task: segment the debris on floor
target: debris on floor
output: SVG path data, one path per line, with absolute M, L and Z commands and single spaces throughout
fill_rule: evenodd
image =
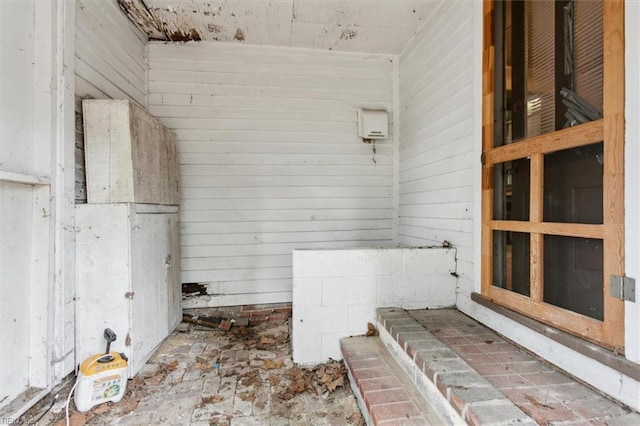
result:
M 297 394 L 305 392 L 311 392 L 316 395 L 323 395 L 324 398 L 333 392 L 339 387 L 344 387 L 345 384 L 346 370 L 342 362 L 332 360 L 327 363 L 319 365 L 312 369 L 302 369 L 297 367 L 293 367 L 284 372 L 284 376 L 289 378 L 291 382 L 290 386 L 283 392 L 276 395 L 279 399 L 290 400 Z
M 117 403 L 108 402 L 97 406 L 85 413 L 78 413 L 72 401 L 69 408 L 70 424 L 148 425 L 155 424 L 196 425 L 365 425 L 350 387 L 343 362 L 333 360 L 310 369 L 303 369 L 293 365 L 288 323 L 286 318 L 251 326 L 246 322 L 223 318 L 203 317 L 189 316 L 164 342 L 135 378 L 130 379 L 124 399 Z M 58 401 L 38 424 L 65 425 L 64 401 Z M 52 400 L 52 394 L 23 416 L 25 422 L 41 415 Z M 60 399 L 66 400 L 73 380 L 65 388 L 57 390 Z M 226 320 L 232 325 L 226 331 L 219 326 Z
M 368 322 L 367 325 L 367 331 L 365 335 L 365 336 L 369 337 L 376 336 L 380 335 L 375 325 L 370 322 Z

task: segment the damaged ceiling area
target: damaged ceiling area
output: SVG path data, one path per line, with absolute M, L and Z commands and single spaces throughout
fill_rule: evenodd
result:
M 178 42 L 193 41 L 214 41 L 276 46 L 391 54 L 399 54 L 438 3 L 429 1 L 375 1 L 350 0 L 334 1 L 304 0 L 227 0 L 219 1 L 197 0 L 118 0 L 121 10 L 152 40 L 161 40 Z

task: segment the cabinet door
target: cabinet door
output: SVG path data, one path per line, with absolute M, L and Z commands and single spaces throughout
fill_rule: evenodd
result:
M 133 348 L 126 345 L 131 326 L 131 294 L 133 290 L 130 285 L 131 273 L 130 242 L 129 238 L 130 230 L 129 207 L 125 204 L 82 204 L 76 206 L 76 269 L 78 283 L 76 329 L 76 357 L 79 363 L 92 355 L 105 351 L 104 328 L 110 328 L 117 334 L 117 341 L 111 346 L 111 350 L 123 352 L 132 358 Z
M 132 358 L 130 362 L 130 375 L 134 375 L 151 355 L 154 350 L 169 333 L 169 305 L 168 282 L 169 264 L 171 260 L 169 233 L 170 214 L 146 213 L 132 214 L 131 245 L 131 268 L 133 293 L 132 298 L 132 321 L 130 335 L 132 350 Z

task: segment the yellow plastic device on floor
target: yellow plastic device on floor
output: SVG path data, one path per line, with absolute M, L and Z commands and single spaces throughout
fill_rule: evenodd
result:
M 77 409 L 81 412 L 87 411 L 98 404 L 110 401 L 117 402 L 121 400 L 125 394 L 127 382 L 126 372 L 128 363 L 125 355 L 117 352 L 109 352 L 109 348 L 111 341 L 115 341 L 115 333 L 109 329 L 105 329 L 105 336 L 107 339 L 107 349 L 106 353 L 93 355 L 82 362 L 77 379 L 74 400 Z

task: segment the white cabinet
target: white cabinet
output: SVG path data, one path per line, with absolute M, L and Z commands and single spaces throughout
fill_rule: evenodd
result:
M 127 203 L 109 204 L 85 204 L 76 206 L 78 307 L 77 318 L 77 362 L 105 350 L 104 329 L 108 327 L 116 332 L 118 339 L 112 346 L 112 350 L 125 353 L 129 359 L 129 377 L 133 377 L 139 370 L 157 347 L 182 319 L 180 304 L 181 296 L 178 206 L 169 206 Z
M 129 377 L 135 375 L 161 342 L 182 319 L 181 306 L 180 255 L 178 217 L 179 191 L 175 135 L 142 108 L 127 100 L 83 100 L 88 200 L 89 204 L 76 206 L 77 245 L 76 252 L 78 293 L 77 312 L 77 362 L 104 350 L 103 330 L 108 327 L 116 332 L 118 339 L 112 346 L 113 350 L 125 353 L 129 360 Z

